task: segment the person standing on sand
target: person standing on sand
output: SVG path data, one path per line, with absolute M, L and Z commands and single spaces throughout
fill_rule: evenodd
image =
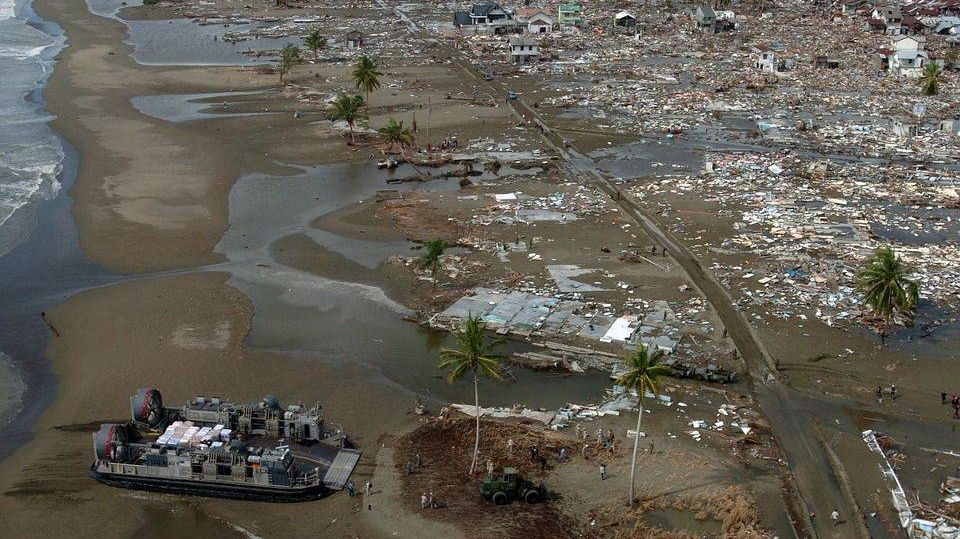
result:
M 606 465 L 602 462 L 599 466 L 600 475 L 601 481 L 604 481 L 606 477 Z
M 425 509 L 427 507 L 428 499 L 426 494 L 424 491 L 421 496 L 421 509 Z
M 834 509 L 831 514 L 831 519 L 833 523 L 834 526 L 837 526 L 839 523 L 839 513 L 837 509 Z
M 365 494 L 366 496 L 370 496 L 372 494 L 373 484 L 371 481 L 367 481 L 365 485 Z
M 514 446 L 514 442 L 512 438 L 507 439 L 507 452 L 508 458 L 512 458 L 512 455 Z
M 563 447 L 561 447 L 559 453 L 558 462 L 562 463 L 565 461 L 566 457 L 566 449 Z
M 349 496 L 351 497 L 355 497 L 355 493 L 356 494 L 354 485 L 352 481 L 348 481 L 345 486 Z
M 895 399 L 897 394 L 896 391 L 896 386 L 895 384 L 891 384 L 891 390 L 890 388 L 891 398 Z
M 587 453 L 589 448 L 589 444 L 584 444 L 582 448 L 582 456 L 585 460 L 586 459 L 588 458 Z

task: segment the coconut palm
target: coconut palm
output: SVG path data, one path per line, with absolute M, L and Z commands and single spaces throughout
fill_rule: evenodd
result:
M 282 48 L 280 56 L 278 69 L 281 81 L 283 80 L 283 76 L 291 70 L 293 66 L 302 62 L 302 56 L 299 47 L 291 44 L 287 44 Z
M 857 276 L 856 287 L 864 296 L 865 303 L 870 306 L 874 314 L 887 320 L 897 311 L 912 316 L 916 311 L 919 300 L 919 286 L 914 282 L 906 277 L 912 271 L 903 264 L 895 255 L 889 246 L 885 246 L 878 249 L 866 263 Z
M 629 487 L 629 498 L 631 505 L 635 499 L 635 473 L 643 413 L 643 403 L 645 394 L 648 389 L 655 393 L 659 388 L 659 378 L 670 373 L 670 368 L 659 363 L 663 356 L 663 350 L 659 349 L 651 353 L 646 345 L 641 345 L 633 354 L 624 356 L 623 359 L 626 370 L 617 378 L 616 383 L 628 390 L 633 390 L 637 392 L 639 409 L 631 465 L 631 475 Z
M 390 149 L 399 144 L 401 151 L 401 156 L 405 157 L 403 148 L 411 146 L 415 142 L 415 138 L 409 129 L 405 128 L 402 121 L 399 121 L 391 117 L 385 126 L 379 129 L 378 132 L 383 135 L 385 140 L 390 143 Z
M 367 116 L 363 109 L 363 98 L 358 95 L 349 95 L 345 93 L 341 93 L 335 101 L 330 105 L 330 118 L 333 120 L 343 120 L 348 124 L 351 140 L 351 144 L 355 144 L 354 131 L 354 126 L 355 122 L 366 118 Z
M 487 339 L 485 333 L 487 324 L 478 317 L 469 313 L 462 325 L 453 331 L 458 345 L 456 349 L 443 348 L 440 353 L 442 359 L 439 368 L 449 370 L 448 381 L 452 383 L 460 379 L 469 372 L 473 374 L 476 413 L 475 441 L 470 471 L 470 475 L 475 471 L 479 450 L 480 428 L 480 408 L 478 386 L 480 374 L 498 381 L 502 379 L 500 360 L 500 356 L 492 354 L 492 349 L 503 341 L 496 339 Z
M 940 86 L 942 79 L 942 73 L 939 65 L 932 63 L 928 63 L 924 69 L 920 81 L 921 81 L 922 91 L 923 95 L 929 96 L 938 95 Z
M 369 102 L 369 96 L 372 91 L 380 88 L 381 84 L 379 78 L 381 75 L 376 61 L 364 55 L 359 57 L 352 75 L 356 89 L 362 89 L 365 93 L 365 102 Z
M 326 47 L 326 38 L 320 34 L 319 29 L 314 29 L 309 33 L 305 39 L 305 44 L 313 53 L 315 58 L 315 62 L 319 63 L 318 51 Z
M 433 287 L 436 291 L 437 281 L 437 273 L 443 269 L 443 262 L 441 258 L 446 247 L 445 242 L 441 239 L 435 239 L 426 242 L 424 252 L 421 256 L 421 263 L 426 267 L 430 268 L 433 280 Z

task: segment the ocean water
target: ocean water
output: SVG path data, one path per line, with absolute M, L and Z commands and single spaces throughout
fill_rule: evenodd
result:
M 64 42 L 62 34 L 49 32 L 37 19 L 29 5 L 29 0 L 0 0 L 0 78 L 3 82 L 0 86 L 0 256 L 4 255 L 21 243 L 33 229 L 28 219 L 15 220 L 14 216 L 32 202 L 54 198 L 61 187 L 57 180 L 64 156 L 61 142 L 47 123 L 53 118 L 44 111 L 39 90 L 52 70 L 55 55 L 61 50 Z
M 38 19 L 29 5 L 30 0 L 0 0 L 0 111 L 0 257 L 7 255 L 27 239 L 36 227 L 38 216 L 33 207 L 40 201 L 54 198 L 61 189 L 57 177 L 61 170 L 65 151 L 60 140 L 48 124 L 53 117 L 45 111 L 39 91 L 52 70 L 55 55 L 63 48 L 64 39 L 58 28 Z M 9 357 L 0 350 L 0 428 L 7 424 L 21 407 L 25 387 L 22 374 Z

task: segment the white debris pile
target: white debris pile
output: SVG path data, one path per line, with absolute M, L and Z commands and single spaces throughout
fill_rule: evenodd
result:
M 911 276 L 920 283 L 921 297 L 950 306 L 960 303 L 960 267 L 955 262 L 960 255 L 960 220 L 955 209 L 960 208 L 960 173 L 947 169 L 919 171 L 910 166 L 870 164 L 856 161 L 828 163 L 785 152 L 773 154 L 723 154 L 712 158 L 707 167 L 710 173 L 663 179 L 632 187 L 633 194 L 640 199 L 664 201 L 666 195 L 701 194 L 706 200 L 723 201 L 724 210 L 736 218 L 733 235 L 719 237 L 716 245 L 705 244 L 698 246 L 728 254 L 749 253 L 757 256 L 756 264 L 730 265 L 715 263 L 713 269 L 726 286 L 740 288 L 740 306 L 755 307 L 778 317 L 806 319 L 808 310 L 828 324 L 861 317 L 861 299 L 855 289 L 856 275 L 867 257 L 880 246 L 891 245 L 898 256 L 914 270 Z

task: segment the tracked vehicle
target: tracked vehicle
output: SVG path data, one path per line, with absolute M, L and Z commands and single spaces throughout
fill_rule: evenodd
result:
M 344 487 L 359 459 L 360 452 L 352 449 L 342 429 L 329 427 L 321 416 L 319 403 L 309 409 L 299 404 L 282 408 L 276 398 L 269 396 L 256 403 L 232 403 L 220 398 L 199 396 L 180 407 L 165 407 L 157 389 L 140 389 L 130 400 L 132 421 L 122 424 L 104 424 L 93 436 L 95 460 L 90 469 L 91 476 L 106 484 L 118 487 L 186 494 L 281 502 L 314 500 Z

